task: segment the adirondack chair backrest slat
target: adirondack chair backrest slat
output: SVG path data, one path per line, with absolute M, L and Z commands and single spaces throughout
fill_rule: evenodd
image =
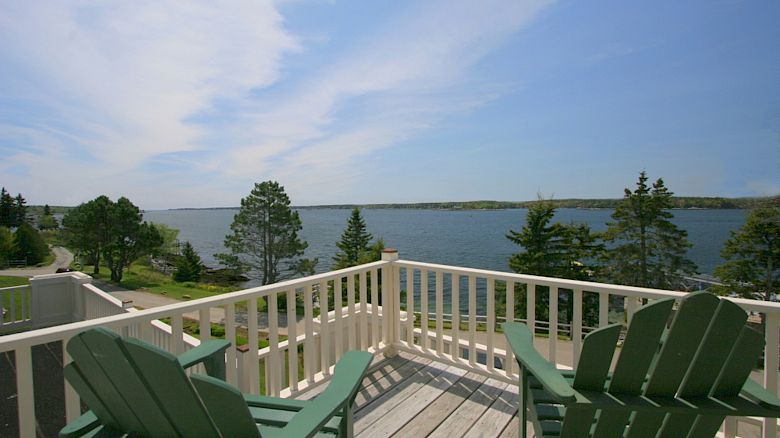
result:
M 242 436 L 240 437 L 260 436 L 259 432 L 250 413 L 245 400 L 241 393 L 233 387 L 218 379 L 209 376 L 196 374 L 191 376 L 191 380 L 212 418 L 224 437 Z
M 154 396 L 158 409 L 166 413 L 166 417 L 181 436 L 211 436 L 218 437 L 220 434 L 188 377 L 177 361 L 176 357 L 165 351 L 137 339 L 130 338 L 125 340 L 121 340 L 139 376 L 141 376 L 147 393 Z
M 113 425 L 108 419 L 100 418 L 104 423 L 135 434 L 148 435 L 147 424 L 153 424 L 155 420 L 145 423 L 138 415 L 138 406 L 133 400 L 129 400 L 123 390 L 130 386 L 132 391 L 134 384 L 138 386 L 138 381 L 129 376 L 118 380 L 114 378 L 116 368 L 126 370 L 130 368 L 122 355 L 117 353 L 113 339 L 118 335 L 102 328 L 100 330 L 85 332 L 77 335 L 68 342 L 67 349 L 82 377 L 94 390 L 94 394 L 99 394 L 104 405 L 119 424 Z M 149 403 L 152 399 L 148 399 L 144 402 Z
M 650 372 L 651 376 L 644 393 L 649 396 L 673 396 L 677 391 L 698 348 L 699 343 L 705 332 L 720 301 L 718 298 L 708 293 L 701 292 L 691 294 L 680 304 L 654 367 Z
M 674 299 L 664 299 L 644 306 L 635 312 L 628 329 L 609 387 L 609 393 L 629 395 L 639 395 L 646 377 L 648 369 L 659 347 L 659 342 L 674 304 Z M 595 428 L 594 437 L 607 437 L 622 436 L 631 415 L 630 411 L 612 411 L 601 413 Z
M 109 427 L 118 428 L 120 423 L 112 414 L 111 410 L 97 394 L 81 373 L 77 366 L 73 363 L 66 365 L 63 371 L 64 375 L 67 380 L 80 396 L 82 401 L 88 405 L 97 418 L 101 419 L 103 424 Z
M 678 393 L 679 397 L 699 397 L 709 395 L 740 334 L 747 320 L 747 313 L 737 305 L 727 300 L 721 300 L 719 305 L 701 344 Z
M 621 329 L 620 324 L 616 324 L 598 329 L 588 334 L 583 342 L 583 346 L 572 386 L 576 390 L 603 391 Z M 561 437 L 581 437 L 589 434 L 597 410 L 584 408 L 582 409 L 567 409 L 561 432 Z
M 737 305 L 727 300 L 720 300 L 719 304 L 714 313 L 703 339 L 701 339 L 695 355 L 677 394 L 680 398 L 695 398 L 706 397 L 710 394 L 717 379 L 747 319 L 747 314 Z M 661 430 L 661 436 L 681 436 L 689 432 L 693 429 L 697 416 L 694 412 L 690 414 L 668 414 Z

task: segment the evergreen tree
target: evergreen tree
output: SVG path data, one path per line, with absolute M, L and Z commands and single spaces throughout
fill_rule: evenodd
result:
M 627 188 L 624 190 L 625 196 L 612 215 L 615 222 L 609 223 L 605 236 L 609 249 L 605 257 L 607 279 L 613 283 L 652 288 L 674 289 L 679 286 L 682 275 L 689 275 L 696 272 L 696 265 L 686 257 L 687 250 L 691 245 L 688 241 L 686 232 L 676 227 L 670 220 L 674 215 L 667 210 L 672 207 L 671 199 L 672 193 L 665 186 L 660 178 L 648 188 L 646 172 L 642 171 L 633 192 Z
M 271 284 L 296 275 L 313 273 L 313 268 L 316 261 L 301 258 L 308 244 L 300 239 L 298 234 L 302 227 L 299 215 L 290 208 L 290 201 L 283 188 L 276 181 L 268 181 L 261 183 L 256 183 L 248 197 L 241 199 L 241 206 L 231 225 L 232 234 L 226 236 L 224 243 L 226 248 L 230 250 L 230 254 L 216 254 L 217 258 L 227 265 L 260 280 L 263 285 Z
M 179 282 L 194 281 L 199 281 L 201 273 L 203 268 L 201 259 L 190 243 L 191 242 L 185 242 L 182 251 L 181 257 L 179 257 L 174 275 L 174 279 Z
M 48 247 L 40 235 L 40 233 L 27 223 L 23 223 L 15 231 L 16 251 L 14 258 L 26 260 L 27 265 L 34 265 L 42 262 L 49 253 Z
M 26 211 L 27 213 L 26 201 L 20 193 L 19 193 L 14 200 L 14 216 L 13 221 L 15 226 L 19 226 L 24 223 L 26 223 Z
M 559 222 L 551 223 L 556 209 L 553 203 L 541 199 L 528 209 L 525 226 L 519 232 L 511 230 L 506 237 L 525 249 L 511 256 L 509 266 L 514 272 L 534 275 L 572 279 L 587 280 L 595 266 L 590 265 L 602 247 L 596 243 L 597 236 L 591 233 L 590 228 L 585 224 L 563 224 Z
M 731 237 L 725 243 L 721 255 L 727 261 L 716 268 L 715 273 L 725 285 L 716 288 L 716 292 L 725 293 L 735 292 L 749 298 L 759 297 L 765 300 L 771 300 L 780 285 L 780 207 L 768 204 L 752 211 L 747 218 L 746 222 L 740 230 L 731 233 Z
M 17 248 L 15 236 L 7 227 L 0 226 L 0 267 L 4 267 L 8 265 L 9 261 L 15 256 Z
M 48 204 L 45 204 L 43 210 L 43 216 L 48 216 L 52 215 L 50 207 Z
M 14 198 L 7 192 L 3 186 L 0 190 L 0 226 L 11 227 L 16 226 L 14 225 L 15 217 Z
M 355 207 L 352 211 L 351 215 L 347 222 L 347 226 L 343 232 L 340 241 L 336 243 L 337 247 L 341 250 L 333 257 L 334 263 L 334 269 L 340 269 L 360 264 L 361 259 L 365 259 L 367 254 L 370 252 L 369 245 L 372 238 L 372 235 L 366 231 L 366 224 L 360 212 L 359 208 Z

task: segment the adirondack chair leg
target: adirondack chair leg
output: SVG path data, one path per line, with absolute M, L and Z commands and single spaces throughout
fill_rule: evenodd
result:
M 352 411 L 351 406 L 346 406 L 343 411 L 339 429 L 339 437 L 353 437 L 353 422 Z
M 526 424 L 527 418 L 527 412 L 528 388 L 528 374 L 526 368 L 521 365 L 521 380 L 520 385 L 521 397 L 521 401 L 519 409 L 520 424 L 519 426 L 522 438 L 527 438 L 527 428 Z

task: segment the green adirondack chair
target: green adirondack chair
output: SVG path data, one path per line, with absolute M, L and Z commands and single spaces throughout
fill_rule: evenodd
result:
M 224 382 L 225 370 L 224 350 L 231 345 L 226 341 L 208 341 L 178 357 L 137 339 L 123 338 L 105 328 L 95 328 L 76 335 L 67 344 L 67 351 L 74 360 L 64 368 L 65 377 L 91 410 L 60 430 L 60 437 L 94 436 L 205 437 L 267 437 L 352 436 L 352 405 L 372 358 L 371 353 L 353 351 L 345 353 L 337 365 L 332 379 L 325 391 L 313 400 L 306 401 L 241 394 L 238 390 Z M 195 374 L 188 376 L 183 369 L 202 362 L 210 376 Z
M 558 370 L 534 349 L 532 332 L 522 323 L 503 323 L 506 337 L 521 368 L 521 399 L 527 408 L 520 411 L 522 437 L 526 435 L 526 420 L 532 420 L 536 437 L 713 437 L 727 416 L 780 417 L 780 400 L 748 377 L 763 352 L 764 335 L 746 326 L 747 315 L 738 305 L 705 292 L 688 294 L 673 313 L 674 299 L 663 299 L 644 306 L 634 313 L 613 372 L 610 368 L 620 332 L 620 325 L 611 325 L 594 331 L 585 338 L 577 368 L 572 371 Z M 768 351 L 777 355 L 776 345 Z

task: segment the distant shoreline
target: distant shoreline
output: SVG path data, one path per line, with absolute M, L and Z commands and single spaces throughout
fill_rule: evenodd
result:
M 407 209 L 452 211 L 499 210 L 527 208 L 539 201 L 502 201 L 482 200 L 480 201 L 437 202 L 423 203 L 394 203 L 372 204 L 337 204 L 302 206 L 293 206 L 293 208 L 302 210 L 311 209 L 351 209 L 356 207 L 366 209 Z M 749 209 L 772 198 L 767 197 L 735 198 L 711 197 L 672 197 L 673 210 L 704 209 Z M 549 200 L 558 208 L 567 208 L 600 210 L 613 209 L 621 202 L 622 198 L 612 199 L 558 199 Z M 234 207 L 177 208 L 166 210 L 175 211 L 198 210 L 238 210 L 239 206 Z

